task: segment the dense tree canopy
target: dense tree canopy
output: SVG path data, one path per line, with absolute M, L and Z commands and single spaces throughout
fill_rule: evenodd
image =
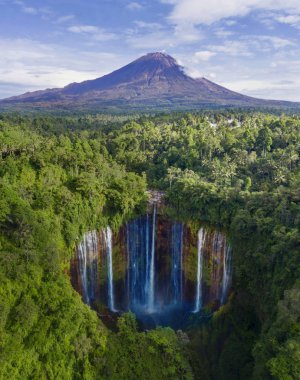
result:
M 201 114 L 144 116 L 140 115 L 130 116 L 88 115 L 77 117 L 26 117 L 18 115 L 1 115 L 0 120 L 0 283 L 0 378 L 69 379 L 240 379 L 298 379 L 300 375 L 299 353 L 300 349 L 299 331 L 300 315 L 299 307 L 300 189 L 299 157 L 300 151 L 300 118 L 296 116 L 278 116 L 255 113 L 206 112 Z M 128 218 L 144 212 L 147 187 L 165 191 L 169 215 L 195 226 L 200 222 L 226 230 L 234 250 L 234 271 L 233 292 L 229 303 L 204 325 L 191 328 L 186 337 L 169 329 L 158 329 L 148 332 L 139 332 L 133 315 L 127 314 L 118 319 L 118 332 L 109 331 L 72 288 L 68 276 L 68 264 L 75 245 L 86 231 L 109 224 L 116 229 Z M 192 375 L 188 361 L 194 370 Z

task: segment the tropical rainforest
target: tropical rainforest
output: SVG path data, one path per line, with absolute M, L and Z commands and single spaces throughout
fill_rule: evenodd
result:
M 13 113 L 0 115 L 0 361 L 0 379 L 113 379 L 117 380 L 160 379 L 239 380 L 287 380 L 300 379 L 300 173 L 299 169 L 300 139 L 300 117 L 296 115 L 278 115 L 252 112 L 209 111 L 189 114 L 128 115 L 28 116 Z M 148 188 L 165 192 L 168 214 L 192 225 L 202 222 L 227 232 L 233 249 L 233 282 L 228 302 L 203 323 L 176 331 L 168 327 L 143 330 L 132 312 L 121 314 L 113 327 L 108 327 L 71 286 L 69 266 L 75 246 L 86 232 L 110 224 L 114 229 L 136 215 L 142 214 L 146 204 Z

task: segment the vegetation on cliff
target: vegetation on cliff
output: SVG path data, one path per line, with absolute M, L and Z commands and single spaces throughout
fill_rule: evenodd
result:
M 300 378 L 299 296 L 300 198 L 299 150 L 300 146 L 300 119 L 296 116 L 278 116 L 258 114 L 208 114 L 162 115 L 155 117 L 137 117 L 126 122 L 122 117 L 86 116 L 82 118 L 27 118 L 16 115 L 2 116 L 0 122 L 0 232 L 0 378 L 103 379 L 155 378 L 178 379 L 190 378 L 203 379 L 296 379 Z M 120 318 L 117 332 L 108 331 L 94 312 L 84 305 L 69 283 L 67 267 L 74 245 L 86 230 L 110 223 L 115 228 L 130 216 L 141 212 L 147 187 L 166 191 L 169 213 L 191 224 L 201 221 L 227 231 L 234 251 L 234 271 L 233 292 L 229 303 L 206 324 L 188 331 L 191 342 L 169 329 L 139 332 L 132 314 Z M 188 360 L 193 368 L 193 376 L 190 371 Z

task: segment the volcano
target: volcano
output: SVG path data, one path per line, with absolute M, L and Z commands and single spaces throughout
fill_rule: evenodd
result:
M 204 78 L 195 79 L 187 75 L 174 58 L 164 53 L 150 53 L 111 73 L 99 78 L 78 83 L 72 83 L 63 88 L 58 88 L 32 92 L 2 100 L 0 104 L 0 108 L 4 106 L 20 106 L 24 108 L 53 109 L 101 110 L 117 108 L 129 110 L 140 109 L 186 109 L 232 107 L 240 107 L 249 108 L 256 107 L 267 108 L 300 108 L 300 103 L 259 99 L 243 95 L 225 88 Z

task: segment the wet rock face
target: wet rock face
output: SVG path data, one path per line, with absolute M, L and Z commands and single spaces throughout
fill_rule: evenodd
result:
M 153 213 L 142 216 L 123 225 L 119 231 L 110 235 L 103 230 L 86 234 L 84 240 L 77 247 L 74 258 L 71 263 L 71 276 L 73 286 L 92 307 L 120 312 L 130 310 L 136 313 L 141 320 L 155 316 L 159 319 L 158 323 L 163 324 L 159 318 L 171 313 L 184 312 L 185 314 L 200 313 L 204 308 L 213 311 L 226 301 L 230 286 L 231 272 L 231 251 L 223 232 L 210 230 L 202 227 L 199 231 L 193 232 L 188 226 L 159 215 L 155 209 Z

